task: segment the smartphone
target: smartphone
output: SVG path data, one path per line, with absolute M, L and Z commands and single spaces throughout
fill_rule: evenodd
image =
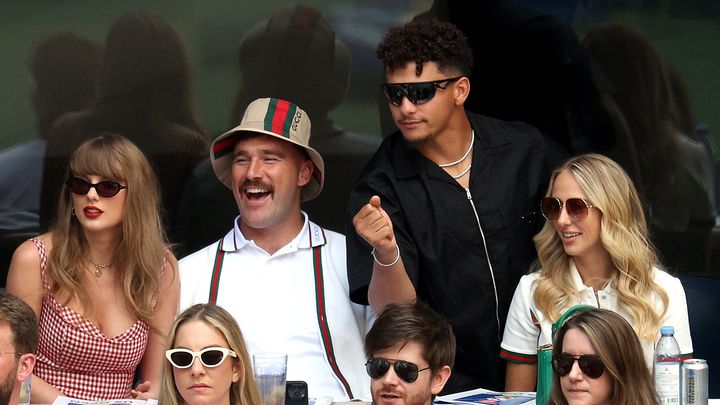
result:
M 306 381 L 286 381 L 286 392 L 285 405 L 308 405 L 308 387 Z

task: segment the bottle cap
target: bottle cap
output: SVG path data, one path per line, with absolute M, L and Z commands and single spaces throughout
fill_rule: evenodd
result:
M 674 333 L 674 327 L 672 326 L 662 326 L 661 329 L 661 335 L 673 335 Z

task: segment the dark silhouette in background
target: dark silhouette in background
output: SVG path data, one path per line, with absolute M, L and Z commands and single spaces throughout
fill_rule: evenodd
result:
M 464 32 L 473 51 L 474 65 L 471 74 L 473 86 L 465 105 L 467 110 L 508 121 L 523 121 L 535 127 L 572 153 L 604 150 L 614 143 L 613 125 L 603 109 L 597 89 L 594 83 L 588 58 L 571 26 L 551 16 L 514 3 L 500 0 L 485 0 L 478 2 L 447 0 L 436 0 L 428 12 L 415 18 L 433 17 L 454 23 Z
M 693 134 L 683 133 L 690 129 L 684 100 L 675 98 L 680 92 L 677 88 L 673 90 L 667 64 L 662 59 L 651 42 L 639 31 L 627 25 L 612 23 L 597 26 L 587 32 L 583 42 L 591 58 L 597 79 L 601 85 L 607 107 L 619 129 L 617 138 L 632 147 L 613 157 L 628 171 L 641 194 L 648 214 L 652 240 L 659 252 L 663 263 L 672 272 L 689 273 L 703 273 L 708 271 L 711 232 L 715 221 L 714 194 L 711 164 L 705 147 L 691 138 Z
M 344 215 L 347 199 L 355 181 L 367 161 L 380 143 L 380 137 L 351 133 L 339 127 L 328 117 L 328 113 L 341 103 L 347 89 L 350 72 L 350 54 L 348 48 L 338 40 L 329 20 L 317 10 L 309 6 L 297 5 L 279 11 L 247 32 L 242 38 L 238 54 L 241 79 L 231 121 L 233 127 L 241 121 L 243 112 L 249 103 L 257 98 L 274 97 L 292 101 L 307 112 L 311 120 L 311 146 L 323 155 L 328 174 L 325 180 L 323 193 L 316 198 L 303 204 L 303 208 L 315 222 L 326 228 L 344 233 Z M 181 252 L 193 252 L 215 241 L 227 231 L 227 226 L 237 214 L 237 207 L 232 196 L 217 179 L 208 160 L 198 166 L 189 182 L 182 200 L 178 220 L 182 243 Z
M 191 69 L 183 40 L 170 24 L 160 16 L 135 12 L 123 14 L 115 20 L 107 36 L 100 79 L 100 96 L 97 105 L 89 109 L 67 115 L 58 121 L 49 140 L 46 153 L 41 206 L 41 228 L 45 230 L 55 215 L 58 193 L 63 182 L 69 155 L 84 141 L 107 131 L 122 134 L 138 146 L 149 159 L 160 181 L 165 220 L 170 238 L 174 240 L 174 221 L 178 204 L 186 182 L 196 164 L 206 156 L 209 142 L 199 125 L 193 110 Z
M 40 205 L 40 192 L 45 145 L 52 125 L 58 117 L 67 112 L 81 110 L 94 104 L 97 96 L 97 80 L 102 51 L 100 44 L 80 36 L 72 32 L 61 32 L 47 37 L 40 41 L 35 48 L 30 61 L 30 68 L 34 84 L 32 96 L 32 106 L 35 113 L 37 137 L 33 139 L 0 152 L 0 166 L 3 170 L 0 174 L 0 229 L 32 228 L 37 230 Z M 32 216 L 26 218 L 14 217 L 16 221 L 6 216 L 12 212 L 19 214 L 18 210 Z
M 98 76 L 101 64 L 102 48 L 100 44 L 69 31 L 49 35 L 38 42 L 33 51 L 29 65 L 34 83 L 32 102 L 38 136 L 0 152 L 0 284 L 4 285 L 6 272 L 9 266 L 12 252 L 26 239 L 39 233 L 40 200 L 46 142 L 53 124 L 62 114 L 90 107 L 96 102 L 98 91 Z

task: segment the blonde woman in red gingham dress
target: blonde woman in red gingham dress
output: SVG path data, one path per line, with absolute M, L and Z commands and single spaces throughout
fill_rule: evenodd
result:
M 121 136 L 108 134 L 86 141 L 71 157 L 67 183 L 61 193 L 58 220 L 51 232 L 25 242 L 15 251 L 8 276 L 7 291 L 27 301 L 38 314 L 40 334 L 32 388 L 32 403 L 52 403 L 59 395 L 85 399 L 102 400 L 122 398 L 158 398 L 165 336 L 175 315 L 179 291 L 176 260 L 168 249 L 160 223 L 157 183 L 148 161 L 133 144 Z M 143 382 L 133 389 L 137 370 Z

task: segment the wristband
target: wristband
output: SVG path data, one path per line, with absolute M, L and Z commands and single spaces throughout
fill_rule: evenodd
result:
M 399 245 L 396 244 L 397 257 L 396 257 L 392 263 L 386 264 L 380 262 L 375 255 L 375 248 L 372 249 L 371 253 L 375 262 L 376 263 L 380 266 L 385 267 L 390 267 L 394 265 L 399 261 L 400 257 Z

